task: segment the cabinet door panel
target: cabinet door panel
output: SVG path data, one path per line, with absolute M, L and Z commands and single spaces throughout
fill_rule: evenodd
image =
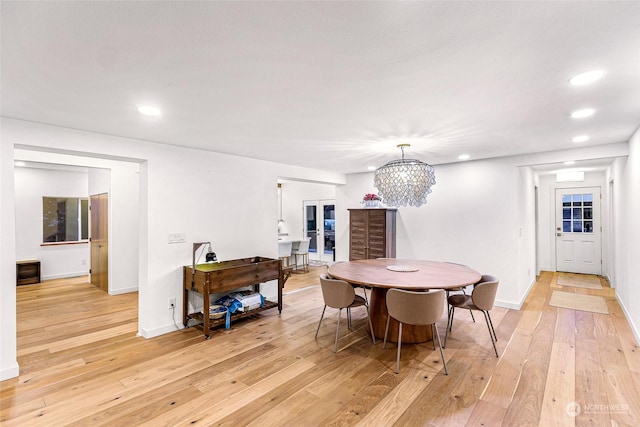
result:
M 367 243 L 367 215 L 361 211 L 352 211 L 350 214 L 350 260 L 366 259 L 367 257 L 366 249 Z
M 369 259 L 386 257 L 386 211 L 382 210 L 373 210 L 369 212 L 368 231 L 368 255 Z

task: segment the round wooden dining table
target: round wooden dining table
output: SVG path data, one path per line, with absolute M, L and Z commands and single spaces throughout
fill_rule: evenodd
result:
M 387 289 L 396 288 L 415 291 L 426 291 L 436 289 L 452 289 L 473 284 L 479 282 L 482 275 L 469 267 L 453 263 L 408 259 L 380 258 L 336 263 L 328 268 L 329 275 L 337 279 L 343 280 L 355 285 L 371 288 L 371 297 L 369 303 L 369 309 L 374 335 L 378 338 L 383 339 L 387 320 L 386 295 Z M 408 325 L 403 325 L 402 343 L 418 343 L 428 341 L 432 339 L 430 326 Z M 388 341 L 398 342 L 398 322 L 394 319 L 390 320 Z

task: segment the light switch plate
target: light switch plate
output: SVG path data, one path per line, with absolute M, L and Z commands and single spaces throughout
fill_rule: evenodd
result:
M 170 233 L 168 236 L 168 242 L 169 244 L 178 243 L 183 243 L 186 241 L 185 234 L 183 233 Z

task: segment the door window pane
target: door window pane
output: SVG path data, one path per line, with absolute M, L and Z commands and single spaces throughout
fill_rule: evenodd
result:
M 593 208 L 584 208 L 584 219 L 593 219 Z
M 324 254 L 330 255 L 333 254 L 335 246 L 335 205 L 324 205 Z
M 562 196 L 562 205 L 563 203 L 562 214 L 563 219 L 562 228 L 563 232 L 568 233 L 593 233 L 593 221 L 594 217 L 593 206 L 593 194 L 569 194 Z
M 582 204 L 582 195 L 580 194 L 574 194 L 572 197 L 572 202 L 573 206 L 581 206 Z
M 317 224 L 316 205 L 307 205 L 306 208 L 307 234 L 306 238 L 307 237 L 311 237 L 310 241 L 309 252 L 316 253 L 317 251 Z

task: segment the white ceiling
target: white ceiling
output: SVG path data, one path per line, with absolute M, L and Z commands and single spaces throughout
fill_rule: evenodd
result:
M 1 112 L 3 116 L 83 130 L 228 153 L 291 164 L 347 172 L 360 172 L 399 157 L 398 143 L 411 142 L 407 156 L 435 164 L 454 162 L 462 152 L 476 159 L 627 141 L 640 124 L 640 2 L 83 2 L 1 2 Z M 566 81 L 575 74 L 595 69 L 606 70 L 604 78 L 589 87 L 573 87 Z M 135 109 L 140 104 L 154 104 L 164 112 L 159 119 L 143 118 Z M 570 119 L 571 110 L 593 106 L 597 114 L 585 120 Z M 571 143 L 571 137 L 588 133 L 592 139 L 582 144 Z

